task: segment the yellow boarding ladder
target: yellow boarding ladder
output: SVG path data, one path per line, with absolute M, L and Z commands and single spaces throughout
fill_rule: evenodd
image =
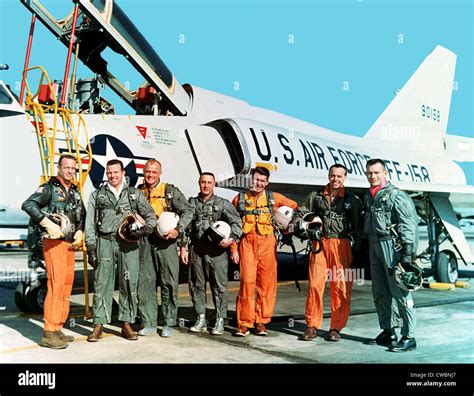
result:
M 68 154 L 75 157 L 78 165 L 76 177 L 73 181 L 80 191 L 82 198 L 84 198 L 84 186 L 92 164 L 92 151 L 88 136 L 86 125 L 82 115 L 63 107 L 59 106 L 54 84 L 50 80 L 48 74 L 42 66 L 35 66 L 24 70 L 23 74 L 26 90 L 25 108 L 36 130 L 37 140 L 40 153 L 42 172 L 39 183 L 46 183 L 55 173 L 55 166 L 61 154 Z M 87 258 L 85 244 L 83 243 L 85 299 L 85 317 L 90 318 L 90 308 L 88 296 L 88 281 Z M 34 71 L 40 72 L 38 87 L 34 94 L 31 90 L 27 78 L 27 74 Z

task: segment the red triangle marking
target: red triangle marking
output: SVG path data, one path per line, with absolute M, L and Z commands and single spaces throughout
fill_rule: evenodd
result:
M 140 126 L 136 126 L 137 129 L 144 139 L 146 138 L 147 131 L 147 127 Z

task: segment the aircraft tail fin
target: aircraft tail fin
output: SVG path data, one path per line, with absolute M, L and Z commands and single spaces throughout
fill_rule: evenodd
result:
M 364 137 L 373 140 L 384 140 L 384 144 L 397 147 L 441 153 L 445 148 L 445 138 L 451 100 L 456 60 L 456 54 L 445 48 L 438 45 L 426 58 L 371 127 Z

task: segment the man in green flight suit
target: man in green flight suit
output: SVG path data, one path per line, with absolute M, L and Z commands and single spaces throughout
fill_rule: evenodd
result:
M 172 336 L 172 327 L 177 325 L 179 261 L 177 242 L 177 238 L 184 233 L 193 217 L 193 211 L 186 198 L 178 188 L 171 184 L 161 181 L 162 167 L 160 162 L 155 159 L 150 159 L 145 163 L 144 172 L 144 184 L 140 187 L 158 219 L 163 213 L 171 212 L 179 215 L 179 220 L 174 228 L 161 237 L 155 232 L 146 238 L 142 238 L 140 242 L 140 269 L 138 290 L 139 310 L 143 328 L 139 331 L 139 335 L 144 336 L 156 334 L 158 311 L 156 280 L 158 271 L 161 290 L 161 305 L 164 321 L 161 337 L 168 337 Z
M 418 218 L 414 204 L 410 197 L 387 180 L 388 174 L 384 160 L 379 159 L 372 159 L 367 162 L 366 169 L 366 175 L 371 187 L 367 195 L 364 228 L 364 234 L 368 236 L 372 281 L 372 290 L 380 326 L 383 331 L 374 339 L 367 343 L 388 346 L 390 351 L 397 352 L 403 352 L 416 349 L 415 331 L 416 325 L 416 312 L 411 292 L 400 288 L 395 277 L 395 267 L 399 265 L 410 264 L 416 251 L 418 240 Z M 401 339 L 397 342 L 397 336 L 394 329 L 398 324 L 399 316 L 402 320 Z
M 137 336 L 130 326 L 135 320 L 137 313 L 137 291 L 139 267 L 139 250 L 137 241 L 142 237 L 152 233 L 156 225 L 156 219 L 152 209 L 141 191 L 134 187 L 128 186 L 124 179 L 125 173 L 123 163 L 115 158 L 107 163 L 106 172 L 108 183 L 100 187 L 91 194 L 85 223 L 86 242 L 89 264 L 95 268 L 93 309 L 94 317 L 94 328 L 87 340 L 91 342 L 96 342 L 103 337 L 103 325 L 111 322 L 111 317 L 115 275 L 115 268 L 117 264 L 119 280 L 119 320 L 123 322 L 121 335 L 128 340 L 137 340 Z M 144 224 L 129 232 L 127 240 L 123 239 L 118 231 L 125 219 L 130 214 L 140 215 L 144 219 Z
M 188 200 L 194 209 L 194 218 L 188 230 L 190 238 L 189 253 L 186 249 L 187 240 L 180 243 L 180 257 L 184 264 L 189 264 L 189 286 L 192 299 L 197 315 L 197 321 L 189 330 L 193 332 L 200 332 L 207 331 L 206 310 L 206 281 L 209 280 L 216 313 L 216 319 L 212 334 L 221 336 L 224 332 L 224 321 L 227 316 L 228 292 L 227 288 L 228 280 L 228 256 L 227 251 L 230 246 L 239 239 L 242 233 L 242 222 L 239 214 L 234 206 L 229 201 L 214 194 L 215 176 L 209 172 L 205 172 L 200 175 L 199 182 L 200 193 L 196 197 L 192 197 Z M 211 232 L 220 231 L 210 227 L 217 223 L 216 227 L 227 227 L 230 233 L 228 237 L 221 232 L 213 234 L 219 239 L 222 235 L 222 240 L 212 240 Z

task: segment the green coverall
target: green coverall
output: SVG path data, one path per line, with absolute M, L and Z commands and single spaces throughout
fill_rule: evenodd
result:
M 231 226 L 230 238 L 237 242 L 242 234 L 242 222 L 239 214 L 233 205 L 228 201 L 220 197 L 214 195 L 204 202 L 200 196 L 194 197 L 189 200 L 194 209 L 194 219 L 189 229 L 190 238 L 189 255 L 189 288 L 194 306 L 198 315 L 206 314 L 206 281 L 209 281 L 212 293 L 212 297 L 216 311 L 216 318 L 226 318 L 228 302 L 228 257 L 227 250 L 210 241 L 206 234 L 206 230 L 215 222 L 220 220 L 225 222 Z
M 128 214 L 136 211 L 144 220 L 147 234 L 152 233 L 156 225 L 156 220 L 153 210 L 140 190 L 124 185 L 118 200 L 110 189 L 112 185 L 105 185 L 94 191 L 90 196 L 85 226 L 86 244 L 89 250 L 93 245 L 97 248 L 98 266 L 95 272 L 93 306 L 94 324 L 98 325 L 111 322 L 112 305 L 115 280 L 115 269 L 117 265 L 119 280 L 119 321 L 134 323 L 137 315 L 137 292 L 139 265 L 139 252 L 138 243 L 131 243 L 123 240 L 117 235 L 118 228 Z
M 179 257 L 177 249 L 177 240 L 163 240 L 154 232 L 149 237 L 140 239 L 140 269 L 138 287 L 139 311 L 143 327 L 157 327 L 158 308 L 156 284 L 157 272 L 159 273 L 159 281 L 161 289 L 161 308 L 165 326 L 173 326 L 177 325 L 179 266 Z M 182 235 L 193 218 L 193 211 L 186 198 L 177 187 L 167 184 L 173 191 L 169 193 L 172 197 L 169 208 L 180 217 L 177 228 Z

